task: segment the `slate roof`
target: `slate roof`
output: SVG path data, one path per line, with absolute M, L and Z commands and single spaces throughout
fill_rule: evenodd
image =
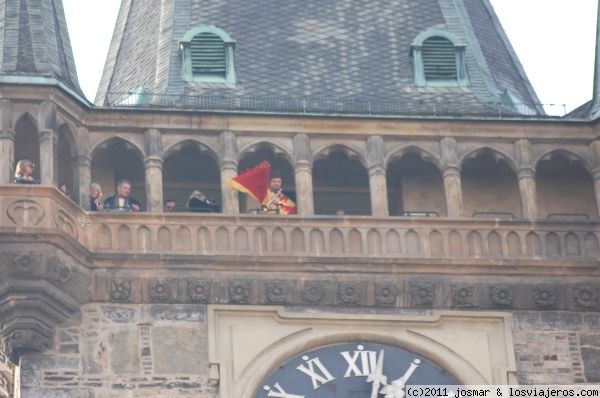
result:
M 83 97 L 78 80 L 63 8 L 61 0 L 0 0 L 0 76 L 39 77 L 46 77 L 55 78 Z
M 588 105 L 588 115 L 587 115 L 590 119 L 595 120 L 600 118 L 600 4 L 597 11 L 596 41 L 595 56 L 593 97 Z
M 488 0 L 283 0 L 275 2 L 270 0 L 123 0 L 96 99 L 96 105 L 112 105 L 121 95 L 141 87 L 148 93 L 175 95 L 214 95 L 259 97 L 282 96 L 293 98 L 314 97 L 393 99 L 407 103 L 457 101 L 499 102 L 506 89 L 525 103 L 540 103 Z M 188 30 L 197 25 L 214 25 L 224 30 L 234 39 L 237 80 L 235 85 L 192 83 L 182 80 L 179 42 Z M 429 28 L 442 29 L 450 32 L 466 44 L 466 64 L 470 83 L 468 87 L 420 88 L 414 84 L 410 46 L 417 35 Z

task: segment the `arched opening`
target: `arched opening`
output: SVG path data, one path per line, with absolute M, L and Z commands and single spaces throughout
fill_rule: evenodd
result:
M 57 162 L 57 177 L 58 187 L 65 185 L 67 189 L 70 193 L 69 197 L 74 201 L 77 197 L 75 191 L 76 184 L 74 172 L 74 158 L 76 154 L 76 148 L 73 136 L 71 132 L 67 126 L 62 126 L 58 131 L 57 153 L 58 157 Z
M 281 174 L 282 180 L 282 190 L 292 201 L 296 202 L 295 179 L 292 165 L 286 154 L 271 144 L 264 143 L 256 146 L 242 155 L 238 165 L 238 174 L 242 174 L 244 171 L 254 167 L 263 161 L 268 161 L 271 166 L 271 172 L 277 172 Z M 239 203 L 240 213 L 245 213 L 260 206 L 253 198 L 248 195 L 239 193 Z
M 203 193 L 209 198 L 221 204 L 221 194 L 220 171 L 214 154 L 205 147 L 193 141 L 188 141 L 179 145 L 168 153 L 163 165 L 163 196 L 164 200 L 171 199 L 175 200 L 177 207 L 177 211 L 187 211 L 185 206 L 189 198 L 193 191 L 197 190 Z
M 445 198 L 443 180 L 439 169 L 432 163 L 424 160 L 415 153 L 410 152 L 398 158 L 391 161 L 387 168 L 387 182 L 389 214 L 397 216 L 446 216 Z
M 26 114 L 18 120 L 15 126 L 14 156 L 13 173 L 11 177 L 11 181 L 14 177 L 14 172 L 18 160 L 27 159 L 33 162 L 36 166 L 33 172 L 33 176 L 38 182 L 41 178 L 40 169 L 40 161 L 39 138 L 36 126 L 31 116 Z
M 463 164 L 461 174 L 464 212 L 465 216 L 482 217 L 492 217 L 513 219 L 522 217 L 518 181 L 515 173 L 506 160 L 490 150 L 484 150 L 466 159 Z
M 313 189 L 315 214 L 336 214 L 339 210 L 349 215 L 371 215 L 371 207 L 368 172 L 364 166 L 359 160 L 352 158 L 341 148 L 333 148 L 326 157 L 316 161 L 313 166 Z
M 101 184 L 104 199 L 112 195 L 116 194 L 116 185 L 119 180 L 126 179 L 131 182 L 131 197 L 135 198 L 142 206 L 142 210 L 146 209 L 145 173 L 143 163 L 143 156 L 139 150 L 132 144 L 121 138 L 113 138 L 103 143 L 95 149 L 92 155 L 91 169 L 91 175 L 92 181 Z
M 553 153 L 539 161 L 536 168 L 536 184 L 538 211 L 538 217 L 542 219 L 573 218 L 596 218 L 598 213 L 596 208 L 593 181 L 590 174 L 579 159 L 569 157 L 561 153 Z

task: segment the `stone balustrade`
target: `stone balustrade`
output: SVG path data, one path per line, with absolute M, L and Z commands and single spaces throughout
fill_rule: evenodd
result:
M 294 216 L 200 214 L 194 213 L 159 214 L 141 213 L 86 213 L 53 188 L 38 186 L 7 186 L 0 186 L 0 204 L 3 210 L 0 219 L 1 230 L 5 233 L 28 234 L 58 233 L 73 244 L 79 244 L 100 259 L 110 255 L 149 255 L 246 259 L 259 256 L 262 261 L 301 261 L 312 258 L 329 259 L 334 263 L 417 263 L 422 261 L 452 263 L 495 263 L 505 261 L 511 262 L 560 259 L 587 262 L 598 259 L 600 222 L 585 220 L 540 221 L 536 222 L 464 218 L 451 219 L 440 218 L 376 217 L 359 216 L 345 217 L 321 216 L 302 217 Z

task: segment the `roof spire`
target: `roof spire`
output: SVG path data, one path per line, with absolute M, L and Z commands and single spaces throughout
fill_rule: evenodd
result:
M 28 77 L 43 77 L 55 79 L 83 97 L 78 80 L 65 17 L 62 0 L 0 0 L 0 76 L 19 77 L 26 83 Z

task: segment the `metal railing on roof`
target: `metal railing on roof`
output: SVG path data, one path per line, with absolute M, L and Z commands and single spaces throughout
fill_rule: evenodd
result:
M 321 97 L 310 97 L 302 98 L 271 96 L 267 97 L 243 96 L 212 96 L 208 95 L 198 96 L 154 94 L 139 91 L 130 93 L 109 93 L 110 102 L 105 107 L 118 108 L 127 107 L 149 109 L 173 109 L 230 112 L 270 113 L 328 115 L 409 116 L 432 117 L 477 117 L 500 118 L 538 118 L 561 117 L 566 114 L 565 105 L 555 104 L 512 104 L 489 102 L 459 102 L 417 101 L 409 102 L 391 99 L 348 99 Z

